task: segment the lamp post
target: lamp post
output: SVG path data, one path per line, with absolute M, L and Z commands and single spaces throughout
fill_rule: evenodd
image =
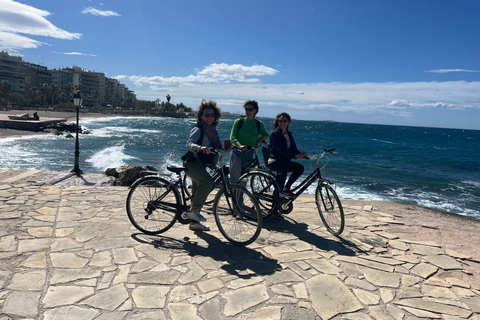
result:
M 76 133 L 75 152 L 75 156 L 74 169 L 70 172 L 73 172 L 78 176 L 84 173 L 80 170 L 79 165 L 79 136 L 78 138 L 79 130 L 79 109 L 82 104 L 83 100 L 82 95 L 78 92 L 73 95 L 74 106 L 75 104 L 76 108 Z

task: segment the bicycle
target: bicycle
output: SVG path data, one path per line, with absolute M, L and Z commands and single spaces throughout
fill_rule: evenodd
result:
M 293 195 L 286 197 L 280 196 L 280 189 L 276 181 L 276 175 L 263 170 L 259 171 L 254 169 L 241 176 L 241 180 L 245 182 L 248 190 L 252 193 L 259 203 L 262 209 L 262 214 L 264 218 L 268 217 L 276 210 L 283 214 L 289 214 L 293 209 L 293 202 L 311 185 L 318 180 L 318 182 L 315 193 L 315 200 L 318 211 L 321 218 L 328 231 L 332 234 L 336 236 L 340 235 L 344 230 L 345 222 L 343 208 L 334 188 L 332 187 L 333 181 L 323 178 L 320 172 L 328 165 L 329 159 L 325 164 L 322 160 L 322 168 L 319 168 L 319 161 L 328 154 L 333 154 L 335 149 L 324 149 L 322 154 L 308 157 L 308 159 L 315 160 L 315 168 L 312 173 L 296 186 L 292 191 Z
M 221 173 L 219 167 L 214 168 L 216 169 L 211 169 L 207 168 L 214 181 L 211 191 L 205 203 L 207 205 L 211 205 L 220 186 Z M 261 164 L 257 154 L 259 149 L 260 149 L 262 144 L 261 144 L 256 148 L 248 147 L 248 150 L 253 150 L 255 154 L 254 159 L 245 167 L 245 173 L 253 169 L 271 172 L 269 168 L 264 168 Z M 187 199 L 191 199 L 192 195 L 191 190 L 192 186 L 192 182 L 190 178 L 185 173 L 182 179 L 182 183 L 186 193 Z M 229 168 L 224 166 L 224 170 L 226 170 L 225 174 L 229 174 Z M 237 147 L 232 147 L 233 150 Z
M 184 167 L 169 165 L 166 169 L 175 174 L 176 178 L 171 175 L 165 175 L 147 171 L 143 172 L 144 176 L 133 183 L 127 196 L 126 205 L 128 218 L 137 229 L 146 234 L 158 234 L 168 231 L 177 221 L 183 224 L 194 222 L 186 218 L 185 212 L 191 207 L 187 205 L 187 199 L 181 174 L 188 169 Z M 243 246 L 250 244 L 257 239 L 261 231 L 263 218 L 257 201 L 249 191 L 242 187 L 229 184 L 224 158 L 227 152 L 220 150 L 212 150 L 219 155 L 220 178 L 218 182 L 221 186 L 216 195 L 211 209 L 217 226 L 222 235 L 232 244 Z

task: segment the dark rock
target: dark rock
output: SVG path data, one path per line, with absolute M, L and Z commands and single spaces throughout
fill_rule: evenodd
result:
M 66 138 L 74 138 L 72 134 L 68 133 L 65 137 Z
M 123 165 L 117 168 L 109 168 L 105 170 L 104 174 L 108 176 L 112 176 L 116 178 L 116 179 L 113 185 L 118 186 L 129 186 L 135 182 L 140 176 L 140 171 L 158 171 L 157 169 L 151 166 L 144 166 L 144 167 L 133 165 Z

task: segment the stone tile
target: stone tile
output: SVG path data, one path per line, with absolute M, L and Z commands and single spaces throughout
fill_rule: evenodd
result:
M 23 261 L 20 265 L 29 268 L 45 268 L 47 267 L 46 260 L 46 253 L 44 252 L 36 252 L 28 256 L 28 258 Z
M 66 283 L 81 280 L 95 278 L 100 277 L 102 271 L 88 268 L 83 268 L 81 269 L 55 269 L 52 271 L 52 275 L 50 280 L 50 284 L 54 284 Z
M 53 232 L 53 228 L 51 227 L 39 227 L 37 228 L 28 228 L 27 231 L 30 235 L 35 237 L 38 238 L 48 238 L 52 236 Z
M 51 253 L 50 256 L 51 261 L 54 268 L 83 268 L 89 261 L 88 259 L 82 258 L 77 257 L 74 253 L 66 252 L 68 253 Z
M 90 287 L 68 286 L 49 286 L 46 294 L 43 300 L 44 307 L 49 308 L 67 305 L 71 305 L 75 304 L 85 298 L 94 294 L 94 289 Z
M 390 289 L 382 288 L 380 288 L 379 291 L 380 296 L 384 303 L 387 304 L 395 298 L 395 291 Z
M 224 287 L 224 285 L 222 281 L 218 278 L 214 278 L 207 280 L 198 282 L 197 284 L 200 290 L 204 293 L 210 292 L 213 291 L 218 290 Z
M 435 319 L 440 319 L 443 317 L 439 314 L 438 314 L 431 312 L 414 308 L 403 306 L 402 305 L 402 309 L 413 314 L 418 317 L 422 318 Z
M 249 308 L 259 304 L 265 301 L 269 298 L 267 291 L 267 287 L 263 285 L 255 285 L 231 291 L 226 292 L 223 296 L 227 301 L 224 310 L 224 314 L 228 317 L 233 316 Z
M 18 246 L 18 252 L 21 253 L 36 251 L 45 251 L 49 249 L 50 244 L 51 240 L 48 238 L 41 238 L 43 239 L 22 240 L 19 241 Z
M 306 285 L 312 301 L 312 306 L 322 319 L 329 319 L 341 313 L 348 313 L 357 311 L 363 308 L 362 304 L 358 300 L 346 286 L 336 277 L 329 275 L 318 275 L 306 281 Z
M 425 279 L 429 277 L 437 272 L 438 268 L 429 264 L 425 263 L 420 263 L 411 269 L 411 273 L 419 276 Z
M 463 266 L 457 261 L 453 258 L 449 256 L 445 255 L 427 255 L 429 256 L 424 256 L 423 259 L 436 266 L 445 270 L 462 270 Z
M 181 274 L 180 272 L 173 270 L 169 270 L 171 271 L 167 271 L 159 272 L 149 271 L 137 274 L 130 274 L 128 282 L 133 283 L 155 284 L 164 285 L 171 285 L 177 281 Z
M 193 285 L 188 285 L 184 286 L 174 286 L 169 295 L 169 301 L 172 302 L 181 302 L 185 300 L 189 299 L 193 297 L 199 296 L 200 293 L 197 288 Z
M 371 269 L 368 269 L 364 270 L 364 275 L 367 281 L 377 286 L 384 287 L 398 288 L 400 283 L 400 280 L 398 275 L 386 272 Z
M 128 293 L 123 285 L 119 284 L 108 289 L 101 291 L 97 293 L 93 296 L 85 300 L 80 303 L 82 305 L 88 305 L 100 309 L 111 311 L 115 310 L 119 306 L 128 299 Z
M 45 284 L 46 278 L 46 270 L 36 270 L 34 271 L 25 272 L 19 273 L 15 273 L 12 278 L 11 283 L 7 288 L 12 290 L 25 291 L 41 291 Z
M 432 297 L 441 298 L 451 299 L 454 300 L 458 300 L 458 296 L 449 289 L 444 287 L 433 286 L 429 285 L 423 285 L 421 291 L 422 291 L 424 295 Z
M 91 320 L 101 313 L 100 312 L 89 308 L 83 308 L 76 306 L 66 306 L 64 307 L 60 307 L 48 310 L 44 312 L 44 319 L 55 320 L 65 319 L 74 320 Z M 116 318 L 111 317 L 110 320 L 114 320 Z M 100 318 L 95 318 L 98 319 Z
M 171 319 L 174 320 L 182 320 L 186 319 L 197 320 L 203 320 L 197 314 L 197 307 L 193 305 L 185 303 L 174 303 L 168 305 L 168 310 L 170 311 Z
M 32 318 L 36 317 L 38 313 L 39 303 L 41 292 L 33 292 L 11 291 L 7 296 L 4 303 L 3 308 L 3 313 L 22 317 Z
M 365 305 L 376 305 L 380 302 L 380 298 L 378 295 L 371 292 L 360 289 L 354 288 L 352 290 L 359 300 Z
M 138 261 L 133 248 L 116 248 L 112 250 L 112 251 L 115 263 L 118 264 L 126 264 Z
M 166 286 L 139 286 L 132 291 L 132 297 L 137 307 L 150 309 L 152 308 L 156 309 L 160 308 L 161 309 L 165 307 L 166 296 L 170 290 L 170 288 Z
M 409 299 L 403 299 L 399 301 L 393 303 L 400 305 L 404 307 L 409 307 L 426 311 L 455 316 L 459 316 L 464 318 L 468 318 L 472 313 L 471 311 L 458 307 L 443 304 L 425 300 L 420 298 L 413 298 Z

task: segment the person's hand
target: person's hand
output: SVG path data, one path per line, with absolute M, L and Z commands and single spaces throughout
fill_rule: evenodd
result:
M 245 152 L 246 151 L 248 150 L 248 146 L 242 145 L 241 144 L 237 145 L 238 148 Z
M 260 144 L 264 142 L 265 141 L 265 137 L 259 137 L 258 140 L 259 145 Z
M 302 159 L 309 156 L 308 155 L 306 152 L 302 152 L 298 154 L 295 156 L 297 159 Z
M 210 148 L 203 146 L 200 148 L 200 152 L 201 151 L 206 154 L 210 154 L 211 152 Z

